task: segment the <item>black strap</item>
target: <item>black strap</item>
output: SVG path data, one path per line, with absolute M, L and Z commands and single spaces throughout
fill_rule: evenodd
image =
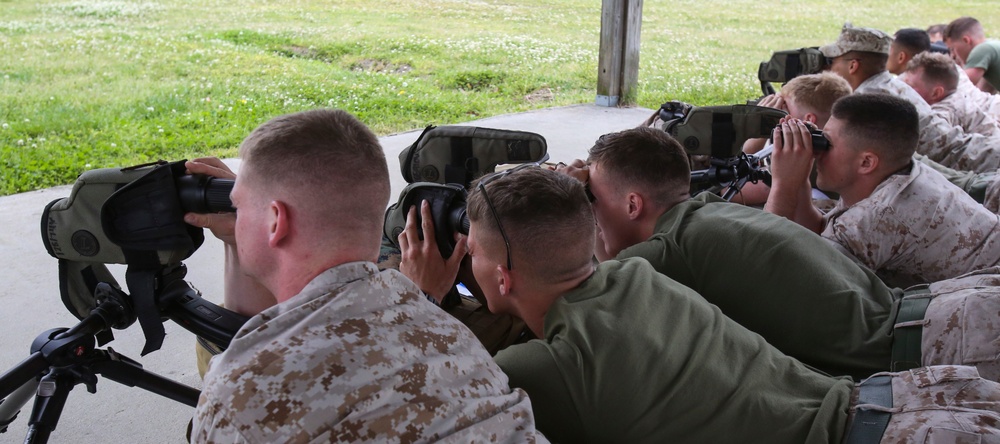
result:
M 141 269 L 135 270 L 130 261 L 130 266 L 126 273 L 126 282 L 132 298 L 140 326 L 144 334 L 146 342 L 141 352 L 142 356 L 160 349 L 165 336 L 165 331 L 159 308 L 156 302 L 156 284 L 159 276 L 155 271 Z
M 891 356 L 890 371 L 902 371 L 922 366 L 921 344 L 922 340 L 922 324 L 899 326 L 894 328 Z M 905 297 L 901 301 L 895 324 L 923 320 L 928 306 L 932 298 L 926 297 Z M 906 291 L 906 296 L 930 293 L 925 287 Z
M 891 376 L 884 375 L 869 378 L 858 386 L 859 392 L 859 397 L 855 410 L 853 421 L 849 427 L 848 434 L 845 444 L 878 444 L 881 440 L 891 417 L 891 413 L 866 407 L 865 405 L 876 405 L 888 408 L 893 407 Z
M 732 149 L 734 144 L 735 130 L 732 113 L 718 112 L 714 112 L 712 119 L 712 124 L 711 145 L 712 157 L 719 159 L 726 159 L 732 157 Z
M 457 183 L 467 187 L 471 182 L 473 172 L 479 171 L 478 159 L 473 155 L 473 137 L 468 137 L 450 136 L 451 154 L 451 161 L 446 165 L 445 172 L 445 183 Z
M 802 67 L 800 54 L 789 54 L 786 60 L 784 76 L 786 80 L 790 80 L 799 75 L 803 72 Z

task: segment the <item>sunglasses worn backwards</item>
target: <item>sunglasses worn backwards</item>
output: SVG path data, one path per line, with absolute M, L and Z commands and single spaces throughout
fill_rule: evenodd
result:
M 507 266 L 508 271 L 512 269 L 512 258 L 509 240 L 501 223 L 500 218 L 486 190 L 486 185 L 500 178 L 505 177 L 514 173 L 528 168 L 541 166 L 539 165 L 548 159 L 548 153 L 543 158 L 536 162 L 523 164 L 516 167 L 489 175 L 481 179 L 478 184 L 478 188 L 482 194 L 490 210 L 494 217 L 506 248 Z

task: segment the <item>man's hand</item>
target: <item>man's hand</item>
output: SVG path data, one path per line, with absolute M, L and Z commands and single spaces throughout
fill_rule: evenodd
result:
M 567 165 L 567 164 L 561 162 L 553 166 L 548 167 L 550 170 L 567 175 L 576 179 L 585 184 L 589 182 L 589 168 L 585 161 L 580 159 L 576 159 Z
M 782 119 L 781 123 L 774 129 L 773 138 L 774 147 L 771 156 L 770 170 L 772 174 L 772 182 L 776 187 L 778 183 L 794 186 L 808 185 L 814 158 L 814 154 L 810 130 L 806 123 L 798 119 L 790 119 L 786 117 Z
M 786 102 L 780 94 L 772 94 L 764 97 L 759 100 L 757 106 L 773 108 L 788 112 Z M 745 141 L 742 149 L 745 154 L 755 154 L 762 150 L 765 147 L 767 139 L 765 138 L 750 138 Z
M 235 214 L 230 213 L 210 214 L 188 213 L 183 217 L 185 222 L 194 226 L 210 229 L 214 235 L 228 245 L 235 245 Z M 188 174 L 202 174 L 225 179 L 235 179 L 236 176 L 228 166 L 219 159 L 214 157 L 189 160 L 185 164 Z
M 765 211 L 790 219 L 818 233 L 822 230 L 823 221 L 822 216 L 812 203 L 809 176 L 812 169 L 814 154 L 810 129 L 802 120 L 786 118 L 774 129 L 773 136 L 774 148 L 771 155 L 772 188 L 765 206 Z
M 422 222 L 421 227 L 425 239 L 420 239 L 416 223 L 416 207 L 411 207 L 408 212 L 403 232 L 398 237 L 401 253 L 400 271 L 414 282 L 422 290 L 440 303 L 454 285 L 463 258 L 467 252 L 467 239 L 463 236 L 458 235 L 456 245 L 451 257 L 446 260 L 442 257 L 437 245 L 431 211 L 428 202 L 422 201 L 420 208 Z
M 771 94 L 762 98 L 758 101 L 757 106 L 766 107 L 772 108 L 788 112 L 787 106 L 783 97 L 779 94 Z

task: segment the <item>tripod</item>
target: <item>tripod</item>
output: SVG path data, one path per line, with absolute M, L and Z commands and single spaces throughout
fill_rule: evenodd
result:
M 721 197 L 728 201 L 732 199 L 748 181 L 756 183 L 759 179 L 770 185 L 770 172 L 760 164 L 766 156 L 762 155 L 757 156 L 742 154 L 739 156 L 726 159 L 711 158 L 709 168 L 691 172 L 691 185 L 696 186 L 707 186 L 706 190 L 714 191 L 728 188 Z
M 94 293 L 94 309 L 74 327 L 53 329 L 42 333 L 32 342 L 30 356 L 0 376 L 0 434 L 17 418 L 21 408 L 33 395 L 35 399 L 24 443 L 45 443 L 56 426 L 69 393 L 76 385 L 83 384 L 90 393 L 96 393 L 97 374 L 130 387 L 137 387 L 192 407 L 196 406 L 199 394 L 198 390 L 142 369 L 141 364 L 108 348 L 98 348 L 113 340 L 110 328 L 125 329 L 137 320 L 132 297 L 111 285 L 103 282 L 96 285 Z M 157 315 L 169 317 L 185 328 L 218 344 L 226 345 L 247 318 L 205 301 L 181 279 L 185 272 L 182 264 L 163 268 L 155 277 Z

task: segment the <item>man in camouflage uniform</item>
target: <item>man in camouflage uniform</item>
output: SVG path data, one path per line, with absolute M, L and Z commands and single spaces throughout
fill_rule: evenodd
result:
M 912 104 L 902 99 L 882 94 L 855 94 L 837 101 L 824 133 L 830 142 L 830 149 L 816 154 L 819 187 L 839 193 L 842 198 L 835 209 L 824 216 L 800 195 L 804 192 L 799 181 L 808 175 L 814 154 L 807 127 L 799 121 L 786 121 L 775 132 L 775 148 L 772 157 L 773 187 L 767 210 L 790 218 L 830 240 L 843 251 L 874 271 L 889 285 L 902 287 L 948 279 L 1000 263 L 1000 219 L 928 166 L 912 160 L 919 122 L 917 113 Z
M 228 243 L 227 291 L 257 287 L 258 291 L 239 294 L 238 298 L 272 299 L 278 303 L 253 316 L 234 337 L 228 349 L 211 361 L 196 413 L 192 435 L 195 442 L 435 442 L 531 442 L 545 439 L 535 433 L 530 403 L 523 391 L 509 388 L 507 379 L 473 335 L 457 321 L 427 301 L 415 285 L 396 271 L 379 272 L 373 262 L 378 254 L 382 216 L 390 191 L 387 166 L 377 137 L 360 122 L 344 111 L 315 110 L 275 118 L 255 130 L 241 145 L 242 166 L 231 195 L 237 216 L 190 217 L 187 222 L 211 228 Z M 188 163 L 190 171 L 232 177 L 216 158 Z
M 870 28 L 856 28 L 846 24 L 835 43 L 821 47 L 820 51 L 830 60 L 830 70 L 847 79 L 856 93 L 884 93 L 905 99 L 916 107 L 920 117 L 920 136 L 917 151 L 950 168 L 977 172 L 992 171 L 1000 167 L 1000 134 L 987 136 L 975 133 L 967 133 L 959 127 L 950 124 L 933 113 L 929 105 L 910 87 L 900 80 L 893 77 L 886 69 L 889 48 L 892 40 L 886 33 Z
M 933 112 L 950 124 L 962 127 L 965 132 L 992 135 L 1000 132 L 996 120 L 973 102 L 957 92 L 958 78 L 958 69 L 952 59 L 947 55 L 925 52 L 917 55 L 908 63 L 906 74 L 903 78 L 904 82 L 914 89 L 931 107 Z
M 654 271 L 648 262 L 637 258 L 593 264 L 595 219 L 581 182 L 541 168 L 527 168 L 485 177 L 470 191 L 468 211 L 471 224 L 468 239 L 473 271 L 493 311 L 511 313 L 523 318 L 540 339 L 509 347 L 495 357 L 515 386 L 522 387 L 531 395 L 539 428 L 559 442 L 715 442 L 833 443 L 852 442 L 868 427 L 876 428 L 869 442 L 928 442 L 946 433 L 971 439 L 1000 440 L 1000 384 L 979 378 L 975 368 L 959 366 L 924 367 L 910 371 L 882 374 L 857 385 L 847 378 L 833 378 L 816 372 L 780 352 L 758 336 L 724 316 L 719 309 L 679 283 Z M 403 256 L 438 270 L 444 261 L 436 249 L 427 249 L 412 224 L 404 232 Z M 432 273 L 418 273 L 424 287 L 450 279 L 446 270 L 435 280 Z

